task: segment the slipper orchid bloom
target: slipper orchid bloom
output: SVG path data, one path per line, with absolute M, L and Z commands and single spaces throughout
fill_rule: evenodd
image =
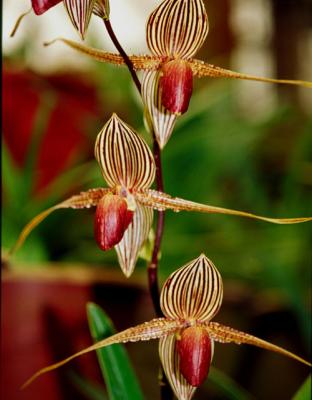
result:
M 13 37 L 21 21 L 32 9 L 36 15 L 41 15 L 50 9 L 58 4 L 63 1 L 64 6 L 72 23 L 74 27 L 78 32 L 82 40 L 84 40 L 85 34 L 88 28 L 92 14 L 93 13 L 101 18 L 108 18 L 109 12 L 109 0 L 31 0 L 32 8 L 27 12 L 23 14 L 19 17 L 11 34 Z
M 152 13 L 148 20 L 146 30 L 146 39 L 151 55 L 134 55 L 129 57 L 135 70 L 143 70 L 142 89 L 142 98 L 149 115 L 148 121 L 152 124 L 159 146 L 163 148 L 171 136 L 177 116 L 187 111 L 192 93 L 193 85 L 193 77 L 231 78 L 252 80 L 263 82 L 291 84 L 312 87 L 312 83 L 304 81 L 271 79 L 243 74 L 224 69 L 193 58 L 203 44 L 207 36 L 209 27 L 207 14 L 202 0 L 164 0 Z M 60 40 L 71 47 L 99 61 L 120 65 L 125 63 L 121 56 L 85 46 L 67 39 L 55 39 Z
M 53 211 L 63 208 L 71 208 L 76 209 L 96 207 L 94 227 L 95 239 L 100 248 L 105 251 L 115 246 L 121 268 L 125 275 L 129 277 L 133 271 L 141 248 L 148 236 L 153 221 L 153 209 L 164 211 L 170 209 L 174 211 L 192 211 L 233 215 L 261 220 L 278 224 L 290 224 L 311 221 L 312 217 L 281 219 L 268 218 L 245 212 L 205 205 L 167 195 L 150 188 L 154 180 L 156 168 L 152 153 L 145 141 L 129 126 L 122 121 L 117 115 L 113 114 L 97 136 L 95 147 L 95 155 L 104 178 L 110 188 L 97 188 L 75 195 L 64 201 L 44 211 L 28 223 L 21 233 L 11 253 L 18 249 L 32 230 Z
M 37 372 L 25 383 L 23 387 L 28 385 L 39 376 L 63 365 L 75 358 L 89 352 L 117 343 L 123 343 L 159 339 L 159 354 L 162 365 L 169 382 L 175 394 L 179 400 L 190 400 L 194 394 L 196 388 L 202 384 L 208 374 L 213 355 L 214 342 L 242 344 L 248 344 L 278 353 L 294 359 L 307 365 L 311 364 L 294 354 L 280 347 L 248 334 L 211 321 L 218 312 L 222 303 L 223 293 L 223 285 L 221 277 L 214 264 L 203 254 L 171 274 L 165 283 L 161 291 L 160 304 L 164 317 L 155 319 L 125 330 L 101 341 L 57 363 L 42 369 Z

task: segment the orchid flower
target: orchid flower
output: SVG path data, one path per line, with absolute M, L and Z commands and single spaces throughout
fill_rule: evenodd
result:
M 294 359 L 307 365 L 312 365 L 298 356 L 280 347 L 248 334 L 211 321 L 220 309 L 223 297 L 223 285 L 221 277 L 215 265 L 202 253 L 198 258 L 185 265 L 171 274 L 164 284 L 161 292 L 160 303 L 164 317 L 155 319 L 125 330 L 101 341 L 57 363 L 39 370 L 25 383 L 24 387 L 41 375 L 57 368 L 77 357 L 86 353 L 117 343 L 123 343 L 159 339 L 159 354 L 162 365 L 169 382 L 175 394 L 179 400 L 190 400 L 197 387 L 201 385 L 208 375 L 210 365 L 212 361 L 214 349 L 214 342 L 242 344 L 248 344 L 278 353 Z
M 76 209 L 96 207 L 94 227 L 95 239 L 101 249 L 105 251 L 115 246 L 121 268 L 125 275 L 129 277 L 133 271 L 141 248 L 148 236 L 153 221 L 153 210 L 194 211 L 206 213 L 215 213 L 233 215 L 261 220 L 278 224 L 290 224 L 311 221 L 312 217 L 281 219 L 268 218 L 244 212 L 201 204 L 168 195 L 150 188 L 154 180 L 156 167 L 152 153 L 145 141 L 129 126 L 120 119 L 117 115 L 113 114 L 97 136 L 95 147 L 95 157 L 99 164 L 103 176 L 109 187 L 92 189 L 74 196 L 44 211 L 38 215 L 25 226 L 11 252 L 18 249 L 32 230 L 53 211 L 63 208 L 71 208 Z
M 202 0 L 164 0 L 152 13 L 148 20 L 146 30 L 146 39 L 151 55 L 134 55 L 129 57 L 135 70 L 143 70 L 142 89 L 142 98 L 149 115 L 148 122 L 152 124 L 159 146 L 163 148 L 171 136 L 177 116 L 187 111 L 192 93 L 193 77 L 235 78 L 266 82 L 291 84 L 312 87 L 312 82 L 293 80 L 283 80 L 264 78 L 235 72 L 215 66 L 193 58 L 204 42 L 208 33 L 208 17 Z M 60 40 L 71 47 L 99 61 L 120 65 L 125 64 L 123 57 L 97 49 L 88 47 L 70 40 L 61 38 L 55 40 Z
M 31 0 L 32 8 L 28 12 L 24 13 L 19 17 L 11 34 L 13 37 L 21 21 L 32 9 L 36 15 L 40 15 L 44 13 L 61 2 L 62 1 L 70 19 L 74 27 L 78 32 L 82 40 L 84 39 L 87 30 L 91 19 L 92 13 L 104 19 L 109 17 L 109 0 Z

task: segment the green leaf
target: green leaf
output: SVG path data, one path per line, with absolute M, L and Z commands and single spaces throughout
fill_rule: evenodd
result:
M 92 382 L 91 382 L 80 375 L 73 371 L 68 371 L 67 375 L 72 384 L 89 400 L 107 400 L 107 397 L 104 391 L 96 384 Z
M 114 344 L 114 345 L 101 349 L 97 350 L 97 354 L 99 362 L 106 385 L 110 400 L 140 400 L 144 398 L 136 376 L 131 364 L 124 346 L 120 344 Z M 111 321 L 100 307 L 93 303 L 87 303 L 87 312 L 90 330 L 94 341 L 98 341 L 112 335 L 115 331 L 115 330 Z
M 311 398 L 312 385 L 311 384 L 311 376 L 310 374 L 296 393 L 292 399 L 293 400 L 310 400 Z
M 222 398 L 230 400 L 251 400 L 253 397 L 246 390 L 241 387 L 232 379 L 224 373 L 216 368 L 211 366 L 207 382 L 209 382 L 215 386 L 222 395 Z

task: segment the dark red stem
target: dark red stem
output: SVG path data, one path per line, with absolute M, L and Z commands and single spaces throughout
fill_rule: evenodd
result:
M 150 294 L 156 315 L 159 317 L 163 316 L 160 306 L 159 297 L 158 272 L 158 258 L 160 250 L 164 226 L 164 211 L 158 211 L 157 223 L 154 246 L 151 261 L 148 266 L 148 282 Z M 141 84 L 134 69 L 132 62 L 120 44 L 113 30 L 109 20 L 104 20 L 104 24 L 111 39 L 119 53 L 123 58 L 125 63 L 141 96 Z M 162 172 L 161 157 L 161 152 L 153 130 L 152 134 L 153 138 L 153 151 L 156 168 L 156 186 L 158 191 L 163 192 L 164 188 Z M 173 393 L 165 375 L 162 370 L 160 386 L 161 399 L 166 400 L 171 400 L 173 397 Z
M 132 61 L 131 61 L 126 53 L 120 44 L 113 30 L 109 19 L 103 19 L 104 21 L 105 26 L 110 37 L 116 48 L 120 54 L 123 58 L 126 65 L 132 77 L 133 81 L 137 88 L 140 94 L 141 94 L 141 84 L 135 71 L 133 65 Z
M 160 306 L 159 299 L 158 272 L 158 258 L 160 249 L 164 226 L 164 216 L 165 216 L 163 211 L 158 211 L 157 224 L 156 228 L 155 239 L 151 262 L 148 266 L 148 280 L 150 293 L 156 314 L 159 318 L 163 316 Z M 163 192 L 164 188 L 162 174 L 161 158 L 161 154 L 159 146 L 155 138 L 155 136 L 153 133 L 153 150 L 156 167 L 156 184 L 157 190 Z

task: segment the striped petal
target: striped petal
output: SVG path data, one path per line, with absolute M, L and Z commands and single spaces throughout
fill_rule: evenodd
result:
M 155 209 L 164 211 L 170 209 L 176 212 L 183 211 L 191 211 L 212 214 L 219 214 L 232 215 L 246 218 L 255 219 L 276 224 L 294 224 L 312 221 L 312 217 L 281 218 L 273 218 L 256 215 L 248 212 L 240 211 L 202 204 L 178 198 L 174 198 L 167 194 L 150 189 L 146 193 L 137 193 L 137 200 L 142 204 L 146 205 Z
M 93 13 L 101 18 L 105 19 L 109 19 L 110 11 L 110 7 L 109 0 L 95 0 L 94 6 L 93 9 Z
M 180 363 L 179 356 L 178 352 L 176 348 L 176 334 L 172 334 L 165 337 L 162 337 L 159 342 L 159 354 L 163 368 L 172 389 L 176 397 L 180 400 L 190 400 L 193 396 L 197 388 L 191 386 L 182 375 L 180 371 Z
M 201 47 L 207 36 L 209 27 L 207 14 L 202 0 L 166 0 L 162 2 L 150 16 L 147 23 L 147 43 L 152 54 L 165 57 L 184 58 L 191 58 Z
M 155 165 L 152 153 L 145 141 L 139 137 L 137 133 L 120 119 L 115 113 L 109 120 L 98 135 L 95 145 L 95 156 L 101 168 L 105 181 L 112 187 L 121 186 L 129 190 L 145 189 L 151 186 L 155 176 Z
M 40 376 L 48 372 L 56 369 L 66 364 L 72 360 L 80 356 L 95 350 L 109 346 L 116 343 L 122 343 L 142 341 L 147 341 L 153 339 L 157 339 L 169 334 L 171 334 L 180 328 L 181 324 L 176 321 L 169 321 L 164 318 L 158 318 L 130 328 L 111 336 L 92 345 L 76 353 L 61 361 L 47 367 L 43 368 L 37 372 L 23 384 L 22 389 L 26 387 Z
M 256 81 L 267 83 L 288 84 L 302 86 L 312 88 L 312 82 L 299 80 L 276 79 L 260 77 L 241 73 L 236 72 L 219 67 L 209 64 L 203 62 L 199 60 L 191 60 L 190 65 L 192 69 L 194 75 L 200 78 L 202 77 L 223 78 L 227 78 L 247 80 Z
M 171 135 L 174 128 L 177 116 L 165 108 L 162 104 L 159 82 L 160 78 L 160 71 L 150 71 L 144 73 L 142 84 L 142 96 L 144 104 L 148 112 L 148 118 L 149 117 L 153 127 L 157 141 L 161 149 L 164 148 Z
M 212 262 L 202 253 L 198 258 L 185 265 L 170 275 L 162 288 L 160 302 L 163 313 L 167 318 L 191 321 L 197 320 L 202 321 L 211 320 L 216 314 L 221 306 L 223 295 L 223 285 L 221 276 Z
M 288 357 L 296 360 L 311 367 L 311 363 L 292 353 L 280 347 L 263 340 L 251 335 L 234 329 L 220 324 L 215 322 L 210 322 L 206 324 L 209 335 L 216 341 L 223 343 L 248 344 L 281 354 Z
M 82 39 L 84 39 L 85 33 L 88 27 L 94 6 L 95 0 L 63 0 L 65 8 L 70 18 L 72 23 L 75 28 L 79 33 Z
M 59 209 L 66 208 L 80 209 L 85 208 L 89 208 L 93 206 L 96 206 L 104 195 L 110 192 L 110 189 L 97 188 L 99 189 L 92 189 L 86 192 L 82 192 L 77 195 L 75 195 L 64 201 L 42 212 L 35 217 L 24 227 L 17 240 L 13 248 L 11 249 L 10 254 L 15 253 L 22 245 L 26 239 L 35 227 L 39 225 L 44 219 L 54 211 Z
M 138 257 L 139 252 L 142 246 L 148 237 L 151 228 L 153 217 L 153 210 L 137 203 L 137 207 L 134 213 L 132 222 L 128 228 L 125 232 L 122 240 L 115 247 L 120 265 L 122 270 L 126 277 L 130 277 L 135 267 Z

